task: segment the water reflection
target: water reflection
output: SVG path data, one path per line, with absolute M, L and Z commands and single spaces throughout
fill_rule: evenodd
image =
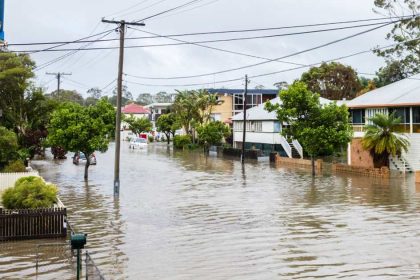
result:
M 382 180 L 357 176 L 329 175 L 312 177 L 308 170 L 277 168 L 267 163 L 248 163 L 244 166 L 237 160 L 228 160 L 197 153 L 173 151 L 165 145 L 150 145 L 146 151 L 130 150 L 123 144 L 121 168 L 121 192 L 119 197 L 113 197 L 113 150 L 97 155 L 98 165 L 92 168 L 88 185 L 82 181 L 83 168 L 72 165 L 69 160 L 60 162 L 42 161 L 37 163 L 43 175 L 60 186 L 60 196 L 69 209 L 70 218 L 78 231 L 88 233 L 89 249 L 99 267 L 109 279 L 258 279 L 347 278 L 407 279 L 418 275 L 420 254 L 417 245 L 420 241 L 418 216 L 420 197 L 412 180 Z M 1 243 L 0 275 L 4 278 L 25 278 L 31 275 L 34 244 L 41 241 Z

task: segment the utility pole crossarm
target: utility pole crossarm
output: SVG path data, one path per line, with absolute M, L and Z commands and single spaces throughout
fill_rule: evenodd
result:
M 46 75 L 52 75 L 56 76 L 57 80 L 57 97 L 59 97 L 61 81 L 61 76 L 68 75 L 72 75 L 72 73 L 59 72 L 55 73 L 46 72 Z
M 136 26 L 145 26 L 145 23 L 139 22 L 141 23 L 137 22 L 127 22 L 123 20 L 119 21 L 113 20 L 107 20 L 103 18 L 101 21 L 104 23 L 117 24 L 133 25 Z

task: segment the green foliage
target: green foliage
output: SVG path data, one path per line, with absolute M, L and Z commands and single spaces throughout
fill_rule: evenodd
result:
M 156 122 L 157 131 L 162 132 L 166 135 L 167 141 L 169 145 L 171 136 L 171 135 L 174 136 L 176 131 L 177 130 L 181 128 L 181 126 L 175 114 L 173 113 L 167 113 L 169 114 L 164 114 L 160 116 Z
M 3 193 L 2 198 L 2 202 L 5 207 L 9 209 L 22 209 L 45 208 L 53 206 L 54 202 L 56 202 L 56 199 L 58 191 L 55 185 L 45 183 L 40 177 L 30 176 L 21 178 L 16 182 L 14 187 L 8 189 Z
M 179 122 L 186 132 L 192 136 L 194 136 L 193 129 L 209 121 L 212 113 L 212 109 L 217 105 L 222 103 L 218 100 L 216 94 L 211 94 L 206 90 L 194 90 L 192 91 L 179 91 L 173 106 L 174 112 L 178 118 Z
M 319 93 L 323 97 L 332 100 L 353 99 L 362 87 L 359 81 L 357 74 L 353 68 L 337 62 L 332 62 L 330 63 L 323 63 L 318 67 L 312 67 L 309 71 L 302 74 L 301 81 L 307 84 L 309 90 L 315 93 Z
M 215 145 L 221 145 L 224 139 L 225 138 L 231 135 L 231 131 L 229 126 L 228 126 L 222 122 L 218 121 L 213 121 L 215 122 L 210 122 L 199 127 L 197 129 L 198 134 L 200 142 L 206 145 L 206 146 Z
M 404 64 L 398 61 L 391 61 L 393 62 L 388 61 L 386 66 L 380 68 L 376 73 L 377 77 L 374 80 L 376 86 L 379 87 L 385 86 L 389 84 L 393 83 L 406 78 L 410 76 L 409 72 Z
M 142 93 L 137 97 L 136 102 L 137 103 L 144 106 L 144 105 L 148 105 L 152 103 L 153 103 L 153 96 L 149 93 Z
M 31 84 L 30 79 L 34 77 L 33 71 L 35 64 L 29 57 L 28 55 L 11 53 L 9 52 L 0 52 L 0 110 L 2 110 L 2 116 L 0 119 L 0 125 L 4 126 L 15 131 L 19 131 L 24 128 L 25 122 L 24 105 L 25 95 Z
M 25 172 L 26 170 L 26 168 L 22 160 L 16 160 L 8 163 L 2 171 L 2 172 L 7 173 L 21 172 Z
M 283 128 L 282 133 L 285 136 L 291 136 L 302 144 L 303 150 L 313 158 L 320 155 L 328 155 L 338 151 L 342 148 L 350 141 L 352 133 L 352 129 L 349 123 L 349 115 L 346 106 L 338 106 L 334 103 L 326 105 L 321 105 L 319 101 L 319 96 L 310 91 L 304 83 L 300 82 L 295 82 L 287 90 L 281 91 L 280 96 L 283 105 L 267 103 L 266 109 L 270 111 L 276 111 L 279 122 L 289 124 Z
M 192 137 L 189 135 L 176 135 L 173 140 L 174 147 L 178 149 L 183 149 L 189 145 L 193 144 L 192 143 Z
M 409 140 L 402 134 L 398 133 L 398 127 L 401 122 L 400 118 L 396 118 L 394 114 L 388 115 L 378 114 L 370 119 L 371 124 L 367 125 L 364 137 L 363 136 L 362 143 L 363 147 L 368 150 L 374 155 L 375 167 L 388 166 L 388 159 L 391 154 L 393 156 L 400 155 L 403 150 L 407 152 L 409 145 Z
M 135 117 L 132 115 L 129 116 L 131 117 L 125 117 L 124 120 L 128 125 L 130 130 L 137 135 L 143 132 L 147 132 L 151 131 L 153 126 L 152 125 L 151 121 L 147 118 L 142 118 L 144 117 L 139 118 Z
M 396 22 L 390 32 L 386 35 L 386 39 L 391 40 L 399 44 L 383 50 L 374 50 L 377 55 L 386 59 L 387 66 L 379 71 L 394 75 L 388 75 L 392 81 L 399 78 L 404 78 L 415 74 L 420 73 L 420 47 L 418 38 L 420 37 L 420 19 L 419 15 L 420 9 L 420 2 L 417 0 L 375 0 L 374 3 L 379 10 L 375 11 L 379 14 L 384 15 L 384 13 L 391 17 L 400 17 L 400 20 Z M 399 74 L 396 73 L 395 68 L 397 64 L 399 69 Z M 401 18 L 410 14 L 412 17 Z
M 74 90 L 70 90 L 60 89 L 60 91 L 58 94 L 57 91 L 53 91 L 51 94 L 47 95 L 50 99 L 55 100 L 62 103 L 65 102 L 71 102 L 76 103 L 80 105 L 83 105 L 85 101 L 84 100 L 83 96 L 81 94 Z
M 80 151 L 84 153 L 87 158 L 95 151 L 105 152 L 108 148 L 109 140 L 109 136 L 115 131 L 115 111 L 112 105 L 105 99 L 100 99 L 95 105 L 87 107 L 83 107 L 79 104 L 69 103 L 64 104 L 53 113 L 51 120 L 49 129 L 48 142 L 51 146 L 60 146 L 66 150 L 74 152 Z M 87 159 L 85 172 L 85 179 L 87 179 L 87 169 L 90 164 Z
M 18 143 L 16 134 L 13 132 L 5 128 L 0 126 L 0 164 L 3 165 L 9 161 L 17 158 Z
M 154 138 L 153 136 L 149 135 L 148 137 L 148 141 L 151 143 L 153 143 L 155 139 Z

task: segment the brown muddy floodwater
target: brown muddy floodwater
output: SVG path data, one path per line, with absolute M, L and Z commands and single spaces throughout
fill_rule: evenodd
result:
M 83 182 L 83 166 L 73 166 L 70 158 L 59 162 L 47 160 L 34 163 L 46 180 L 56 183 L 60 188 L 61 199 L 68 208 L 69 219 L 77 231 L 88 234 L 88 249 L 96 263 L 107 279 L 298 279 L 420 279 L 420 196 L 412 179 L 382 180 L 358 176 L 326 175 L 312 179 L 308 170 L 276 168 L 267 163 L 247 163 L 243 171 L 239 161 L 224 159 L 192 152 L 174 152 L 159 144 L 150 145 L 146 151 L 130 150 L 124 142 L 122 151 L 121 192 L 119 199 L 113 199 L 113 145 L 106 154 L 97 154 L 98 165 L 91 168 L 89 184 Z M 38 240 L 0 244 L 0 279 L 35 279 L 36 244 L 64 241 Z M 42 255 L 44 266 L 38 279 L 75 279 L 65 268 L 53 267 L 59 253 L 53 252 Z

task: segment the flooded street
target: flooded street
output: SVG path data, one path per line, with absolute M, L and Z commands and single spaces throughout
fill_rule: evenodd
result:
M 160 144 L 154 144 L 144 151 L 128 149 L 128 143 L 122 143 L 121 190 L 119 199 L 113 199 L 113 144 L 106 154 L 97 154 L 98 165 L 90 168 L 90 179 L 87 185 L 83 180 L 83 166 L 73 166 L 71 158 L 56 163 L 51 160 L 34 162 L 43 177 L 59 186 L 61 199 L 68 209 L 69 220 L 76 230 L 88 234 L 88 250 L 107 279 L 310 279 L 314 278 L 337 279 L 420 279 L 420 198 L 412 179 L 382 180 L 358 176 L 328 175 L 312 178 L 308 170 L 276 168 L 267 163 L 247 163 L 243 170 L 239 161 L 205 156 L 198 152 L 175 152 Z M 36 246 L 41 241 L 0 243 L 0 279 L 34 279 Z M 61 280 L 69 276 L 58 270 L 55 275 L 62 274 Z M 38 279 L 50 279 L 55 277 L 47 274 Z

